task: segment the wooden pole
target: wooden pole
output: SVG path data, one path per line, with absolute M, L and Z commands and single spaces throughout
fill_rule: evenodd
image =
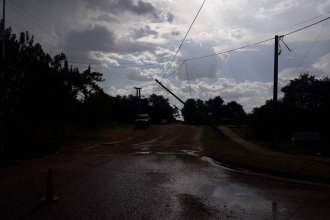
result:
M 274 77 L 273 96 L 273 113 L 272 118 L 273 136 L 273 141 L 272 143 L 274 147 L 277 145 L 277 102 L 278 96 L 277 98 L 278 92 L 278 59 L 279 53 L 278 48 L 279 50 L 278 43 L 279 39 L 278 35 L 275 35 L 274 55 Z

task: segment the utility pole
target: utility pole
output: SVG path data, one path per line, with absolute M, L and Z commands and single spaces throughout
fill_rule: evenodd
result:
M 136 108 L 137 106 L 137 114 L 140 114 L 141 110 L 141 102 L 140 104 L 141 100 L 141 89 L 143 88 L 139 87 L 134 87 L 136 90 L 137 104 Z
M 3 22 L 2 29 L 1 33 L 2 33 L 2 78 L 0 83 L 1 87 L 1 99 L 0 118 L 1 122 L 0 141 L 0 153 L 3 157 L 5 149 L 5 103 L 5 94 L 6 90 L 5 74 L 6 65 L 5 58 L 5 16 L 5 10 L 6 0 L 3 0 L 3 16 L 2 20 Z
M 178 100 L 183 104 L 184 104 L 186 103 L 182 100 L 171 91 L 167 88 L 159 81 L 156 79 L 154 80 L 160 85 L 167 91 L 171 94 Z
M 180 101 L 184 106 L 185 102 L 177 96 L 171 91 L 167 88 L 159 81 L 156 79 L 154 80 L 168 92 L 171 94 L 179 101 Z M 225 138 L 227 138 L 221 130 L 210 121 L 209 120 L 209 125 L 217 132 L 222 136 Z M 182 112 L 181 109 L 180 111 Z
M 136 90 L 136 96 L 139 100 L 141 97 L 141 89 L 143 88 L 138 87 L 134 87 Z
M 278 86 L 278 65 L 279 47 L 279 36 L 275 34 L 274 56 L 274 76 L 273 95 L 273 113 L 272 118 L 273 136 L 272 144 L 275 148 L 277 144 L 277 104 Z

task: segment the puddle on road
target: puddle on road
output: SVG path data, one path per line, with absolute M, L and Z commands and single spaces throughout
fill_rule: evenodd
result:
M 181 152 L 183 152 L 185 154 L 193 156 L 199 156 L 201 155 L 197 152 L 199 151 L 193 150 L 181 150 Z
M 152 154 L 150 152 L 146 151 L 141 151 L 139 152 L 135 152 L 135 154 L 140 155 L 145 155 Z
M 193 195 L 185 194 L 179 194 L 178 197 L 180 204 L 182 208 L 181 212 L 181 216 L 185 219 L 205 219 L 214 218 L 217 216 L 218 212 L 216 208 L 206 203 L 205 201 L 198 197 Z
M 250 189 L 241 185 L 233 183 L 226 185 L 217 185 L 210 183 L 204 183 L 200 186 L 198 194 L 202 197 L 207 199 L 211 204 L 216 204 L 219 208 L 219 206 L 223 209 L 239 212 L 241 212 L 245 214 L 261 216 L 269 216 L 270 211 L 272 207 L 273 202 L 268 200 L 257 194 Z
M 286 202 L 278 203 L 274 201 L 272 194 L 262 189 L 255 188 L 252 184 L 249 185 L 244 183 L 242 184 L 232 180 L 230 168 L 225 168 L 213 162 L 213 160 L 209 158 L 203 157 L 201 161 L 208 162 L 208 165 L 197 169 L 189 169 L 183 176 L 182 173 L 175 174 L 171 177 L 171 181 L 166 186 L 177 192 L 177 195 L 189 195 L 198 198 L 213 209 L 217 208 L 217 217 L 227 219 L 235 218 L 240 219 L 277 219 L 284 216 L 287 210 L 285 207 Z M 177 202 L 181 209 L 187 209 L 187 207 L 183 207 L 179 199 Z
M 146 154 L 165 155 L 184 155 L 196 157 L 200 157 L 199 151 L 193 150 L 181 150 L 178 152 L 161 152 L 163 151 L 152 152 L 147 150 L 151 150 L 150 147 L 143 147 L 145 148 L 140 148 L 141 151 L 138 151 L 133 154 L 137 155 Z
M 300 196 L 300 191 L 294 191 L 291 183 L 286 183 L 287 187 L 276 188 L 281 184 L 277 180 L 269 179 L 264 179 L 260 182 L 261 177 L 256 177 L 242 173 L 237 170 L 221 166 L 208 157 L 200 157 L 192 156 L 190 151 L 180 152 L 174 155 L 166 152 L 160 152 L 156 153 L 148 151 L 143 151 L 135 153 L 142 156 L 126 156 L 117 160 L 112 160 L 102 166 L 103 168 L 112 169 L 116 171 L 131 173 L 134 175 L 158 174 L 153 176 L 154 180 L 159 180 L 160 187 L 176 202 L 170 207 L 179 207 L 173 209 L 178 213 L 191 208 L 197 204 L 204 203 L 205 207 L 201 207 L 204 211 L 203 217 L 208 218 L 213 218 L 216 214 L 216 218 L 225 219 L 281 219 L 287 215 L 288 211 L 297 208 L 289 202 L 299 203 L 300 199 L 306 196 Z M 203 208 L 207 207 L 211 207 L 210 212 Z

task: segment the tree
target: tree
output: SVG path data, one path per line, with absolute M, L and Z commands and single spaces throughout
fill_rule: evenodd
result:
M 155 123 L 160 123 L 162 119 L 166 119 L 168 122 L 172 122 L 175 120 L 173 114 L 174 116 L 174 110 L 170 105 L 167 98 L 166 100 L 163 96 L 159 95 L 152 94 L 148 99 L 148 109 L 147 111 L 151 118 L 151 121 Z
M 80 121 L 83 110 L 82 105 L 85 99 L 98 92 L 102 92 L 102 89 L 98 86 L 98 82 L 102 81 L 102 74 L 94 72 L 89 68 L 81 74 L 78 69 L 68 67 L 68 62 L 64 53 L 59 54 L 51 58 L 50 55 L 44 52 L 40 44 L 34 42 L 34 38 L 27 32 L 21 32 L 18 38 L 9 27 L 5 29 L 6 49 L 6 66 L 0 66 L 1 68 L 5 68 L 5 75 L 0 72 L 1 92 L 1 97 L 5 97 L 5 102 L 0 104 L 4 113 L 6 122 L 6 146 L 14 145 L 17 147 L 28 145 L 28 140 L 33 141 L 36 136 L 62 134 L 66 125 L 74 125 Z M 19 140 L 25 140 L 25 145 L 21 144 Z M 2 38 L 0 44 L 0 51 L 2 44 Z M 12 152 L 16 151 L 12 146 Z M 83 96 L 83 98 L 78 98 L 78 96 Z M 17 140 L 17 136 L 22 137 Z
M 189 124 L 207 124 L 208 122 L 208 108 L 204 101 L 197 99 L 198 100 L 191 99 L 188 99 L 185 103 L 182 112 L 184 119 L 185 122 Z
M 224 106 L 225 111 L 224 116 L 225 117 L 233 119 L 234 123 L 237 124 L 241 125 L 245 120 L 246 116 L 246 114 L 242 106 L 236 102 L 234 101 L 232 101 L 228 103 Z
M 209 110 L 208 114 L 211 113 L 212 117 L 217 124 L 221 122 L 221 121 L 224 116 L 224 108 L 223 103 L 224 103 L 223 99 L 219 96 L 216 96 L 216 97 L 205 102 L 208 107 L 208 111 Z
M 290 83 L 282 88 L 283 94 L 284 92 L 283 103 L 291 113 L 290 115 L 292 123 L 296 125 L 295 129 L 308 130 L 325 131 L 330 121 L 329 113 L 330 111 L 330 82 L 329 78 L 318 79 L 305 73 L 298 78 L 290 81 Z
M 325 137 L 329 135 L 329 128 L 330 118 L 329 114 L 330 110 L 330 80 L 327 78 L 321 79 L 317 79 L 313 76 L 309 76 L 308 74 L 302 74 L 299 78 L 292 80 L 280 90 L 284 93 L 284 97 L 278 103 L 277 123 L 279 128 L 277 133 L 280 141 L 289 142 L 293 131 L 317 131 L 321 133 L 321 136 Z M 263 106 L 254 109 L 250 118 L 252 118 L 252 126 L 254 127 L 255 133 L 257 138 L 271 141 L 272 125 L 272 100 L 268 100 Z

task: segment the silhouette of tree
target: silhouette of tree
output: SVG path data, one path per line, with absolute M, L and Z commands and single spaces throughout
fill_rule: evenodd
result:
M 1 85 L 1 96 L 4 95 L 5 99 L 1 109 L 5 116 L 6 122 L 6 146 L 23 146 L 19 141 L 24 140 L 25 145 L 37 135 L 45 134 L 49 135 L 62 134 L 66 126 L 78 123 L 81 119 L 83 103 L 85 99 L 96 93 L 102 92 L 102 89 L 98 86 L 98 82 L 102 81 L 102 74 L 93 72 L 89 68 L 81 74 L 77 68 L 68 68 L 68 63 L 65 54 L 61 53 L 51 58 L 50 55 L 44 52 L 40 44 L 34 42 L 34 38 L 27 32 L 21 32 L 18 38 L 12 32 L 11 27 L 5 29 L 6 51 L 6 66 L 1 65 L 1 69 L 5 67 L 5 75 L 1 73 L 0 77 Z M 77 98 L 80 94 L 83 98 L 81 99 Z M 0 43 L 2 47 L 2 39 Z M 14 152 L 14 148 L 10 148 Z
M 208 123 L 208 114 L 209 110 L 207 104 L 206 106 L 205 102 L 199 99 L 196 100 L 192 99 L 188 99 L 185 103 L 182 112 L 183 116 L 186 123 L 191 124 L 199 124 L 203 125 Z
M 173 122 L 175 120 L 174 117 L 174 112 L 175 114 L 174 108 L 172 108 L 169 104 L 168 99 L 165 99 L 163 96 L 159 95 L 152 94 L 148 99 L 148 104 L 147 102 L 148 108 L 147 113 L 150 115 L 151 119 L 152 122 L 156 123 L 160 123 L 163 118 L 169 122 Z
M 216 124 L 219 124 L 221 121 L 223 117 L 224 112 L 224 108 L 223 104 L 224 102 L 223 100 L 220 96 L 216 96 L 216 97 L 205 102 L 208 107 L 208 111 L 209 110 L 208 114 L 211 113 L 213 119 Z
M 225 118 L 229 118 L 232 119 L 235 124 L 239 124 L 240 125 L 245 122 L 246 116 L 246 114 L 242 106 L 236 102 L 234 101 L 232 101 L 228 103 L 224 106 L 224 114 L 223 114 Z
M 330 80 L 327 78 L 321 79 L 317 79 L 313 76 L 309 76 L 308 74 L 303 74 L 298 78 L 290 81 L 288 85 L 284 86 L 281 90 L 284 94 L 284 97 L 278 103 L 278 116 L 277 121 L 279 129 L 278 130 L 278 137 L 280 141 L 289 142 L 293 131 L 319 131 L 323 137 L 327 137 L 329 134 L 329 128 L 330 118 L 329 114 L 330 110 Z M 263 106 L 254 109 L 250 117 L 251 124 L 254 128 L 256 138 L 270 141 L 272 137 L 272 100 L 268 100 Z

